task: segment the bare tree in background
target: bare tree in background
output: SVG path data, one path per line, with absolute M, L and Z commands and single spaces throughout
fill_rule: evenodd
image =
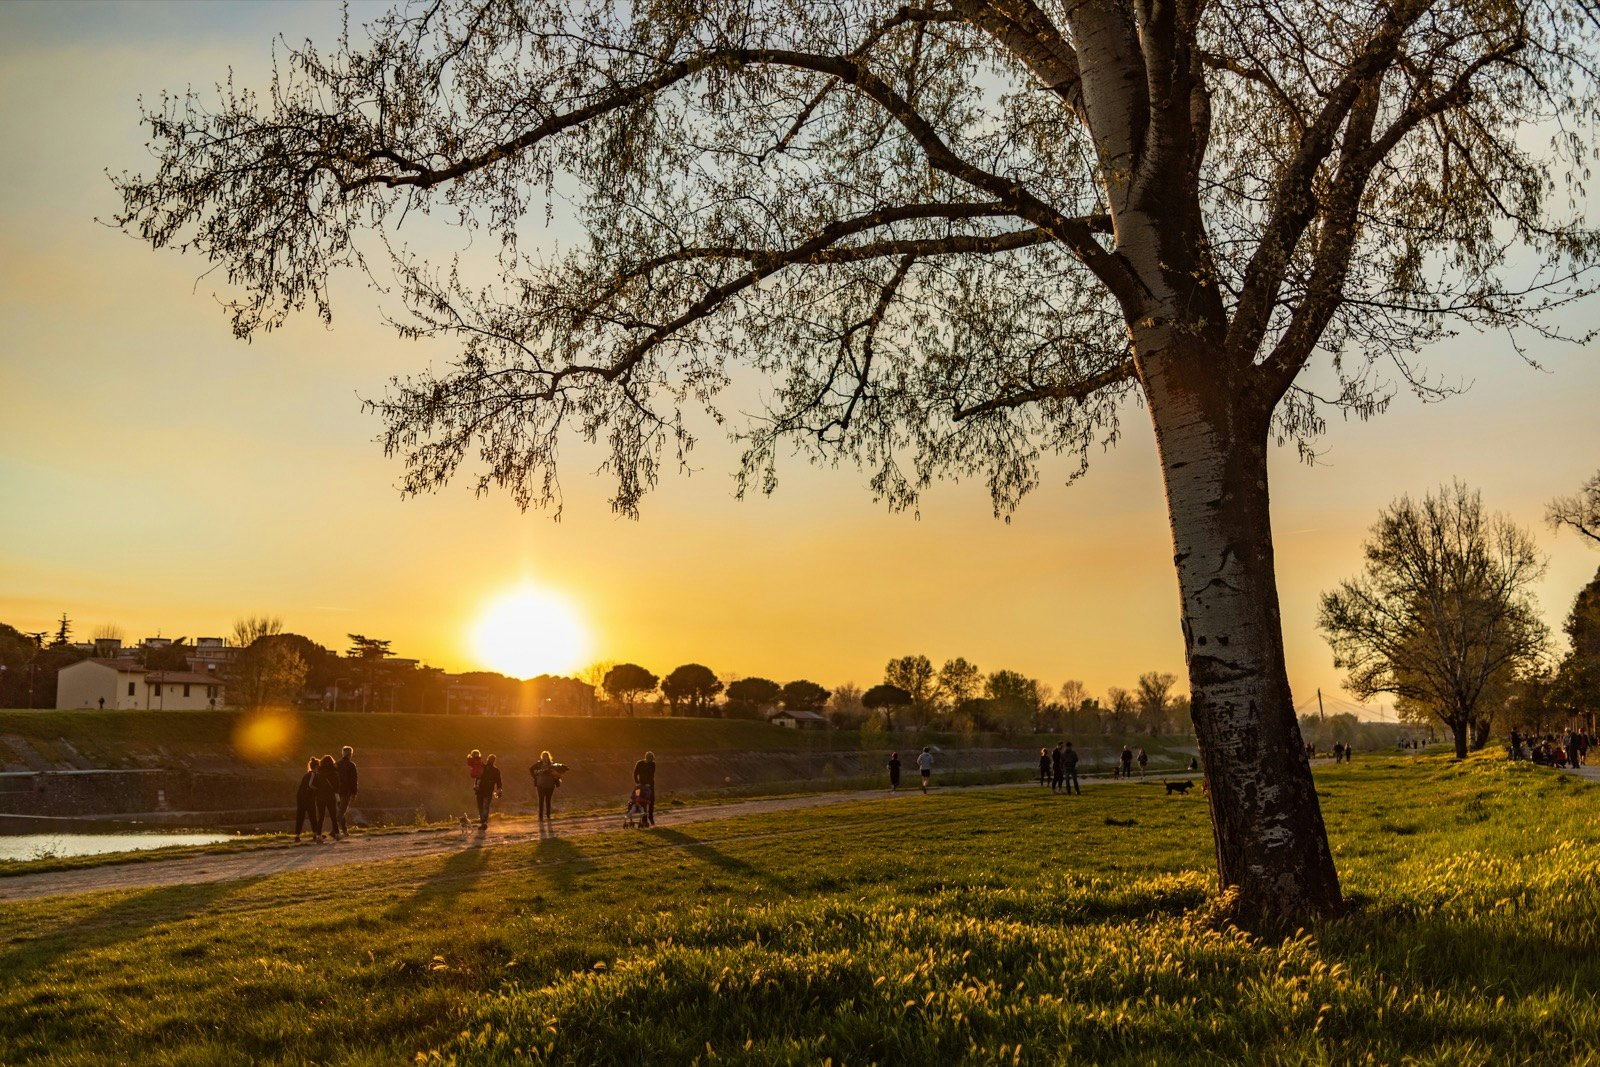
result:
M 1151 734 L 1165 733 L 1171 701 L 1171 691 L 1177 680 L 1172 673 L 1153 671 L 1141 675 L 1136 682 L 1136 696 L 1142 730 Z
M 1546 521 L 1554 529 L 1569 527 L 1593 543 L 1600 546 L 1600 472 L 1596 472 L 1583 486 L 1578 494 L 1554 499 L 1547 509 Z
M 281 617 L 265 615 L 249 615 L 235 621 L 233 628 L 233 641 L 235 646 L 242 649 L 250 647 L 258 638 L 278 635 L 284 632 Z
M 1537 666 L 1549 636 L 1528 589 L 1544 574 L 1545 562 L 1531 536 L 1502 515 L 1484 515 L 1479 494 L 1459 482 L 1417 502 L 1404 496 L 1382 512 L 1364 548 L 1366 560 L 1362 575 L 1323 595 L 1318 623 L 1334 650 L 1336 666 L 1348 669 L 1347 687 L 1361 700 L 1389 692 L 1413 715 L 1425 708 L 1451 729 L 1458 759 L 1487 741 L 1492 712 L 1521 672 Z
M 732 430 L 744 445 L 741 485 L 770 491 L 789 442 L 820 463 L 856 462 L 891 507 L 914 507 L 923 488 L 945 474 L 982 478 L 1002 515 L 1040 482 L 1042 461 L 1065 454 L 1071 480 L 1097 445 L 1117 438 L 1123 402 L 1137 393 L 1154 427 L 1167 494 L 1196 734 L 1206 755 L 1219 875 L 1248 915 L 1294 918 L 1340 911 L 1341 899 L 1284 669 L 1267 488 L 1268 442 L 1311 444 L 1328 408 L 1371 416 L 1393 393 L 1384 373 L 1430 396 L 1446 391 L 1412 364 L 1420 348 L 1460 327 L 1544 331 L 1549 308 L 1582 294 L 1596 235 L 1569 210 L 1593 149 L 1597 20 L 1587 0 L 1177 0 L 912 0 L 613 3 L 608 0 L 440 0 L 396 12 L 331 47 L 286 48 L 269 94 L 225 86 L 214 109 L 192 95 L 166 98 L 148 114 L 155 173 L 121 177 L 119 225 L 155 246 L 189 249 L 223 268 L 235 334 L 246 338 L 307 307 L 329 319 L 331 271 L 392 261 L 406 334 L 458 342 L 454 364 L 402 378 L 374 405 L 410 493 L 438 490 L 469 464 L 478 490 L 504 489 L 522 506 L 560 506 L 557 454 L 568 435 L 602 444 L 623 513 L 693 446 L 696 408 L 721 424 L 720 396 L 738 373 L 764 377 L 766 409 Z M 474 234 L 475 263 L 430 263 L 401 244 L 400 222 L 439 212 Z M 530 255 L 520 245 L 540 213 L 569 205 L 587 239 L 557 253 Z

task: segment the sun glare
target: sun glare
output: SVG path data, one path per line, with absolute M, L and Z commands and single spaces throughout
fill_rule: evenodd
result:
M 582 622 L 572 607 L 561 598 L 530 586 L 524 586 L 489 603 L 480 617 L 473 635 L 473 647 L 479 659 L 491 669 L 513 677 L 528 678 L 543 674 L 565 674 L 580 666 L 587 651 L 587 635 Z

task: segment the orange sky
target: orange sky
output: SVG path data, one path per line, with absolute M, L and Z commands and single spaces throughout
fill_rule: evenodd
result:
M 329 331 L 306 319 L 248 345 L 233 341 L 198 261 L 152 251 L 94 221 L 117 207 L 104 171 L 145 166 L 135 97 L 214 81 L 232 64 L 244 84 L 260 79 L 272 32 L 327 39 L 338 15 L 334 5 L 50 5 L 0 4 L 0 129 L 11 160 L 0 172 L 0 490 L 9 506 L 0 551 L 0 620 L 28 630 L 51 628 L 64 610 L 81 636 L 112 623 L 127 637 L 225 635 L 243 613 L 280 614 L 287 627 L 341 650 L 348 631 L 391 639 L 395 652 L 454 670 L 481 666 L 466 638 L 488 599 L 527 580 L 571 601 L 589 621 L 594 658 L 638 661 L 660 673 L 696 660 L 721 673 L 873 685 L 892 655 L 964 656 L 986 670 L 1014 668 L 1051 684 L 1082 678 L 1096 695 L 1151 668 L 1183 673 L 1171 549 L 1148 421 L 1136 406 L 1125 413 L 1124 441 L 1070 489 L 1049 478 L 1007 526 L 993 519 L 981 484 L 944 485 L 928 495 L 919 520 L 874 505 L 859 473 L 790 464 L 776 497 L 738 502 L 732 498 L 732 449 L 708 440 L 690 477 L 667 477 L 637 523 L 612 517 L 580 449 L 567 453 L 567 510 L 560 523 L 458 486 L 436 497 L 402 502 L 393 488 L 401 472 L 372 441 L 381 427 L 358 408 L 390 375 L 418 368 L 440 352 L 400 342 L 377 324 L 378 297 L 347 285 Z M 1313 625 L 1317 594 L 1357 570 L 1361 539 L 1384 503 L 1459 476 L 1534 532 L 1553 559 L 1538 596 L 1554 630 L 1600 561 L 1571 535 L 1555 536 L 1538 521 L 1550 497 L 1573 492 L 1600 464 L 1600 363 L 1593 350 L 1535 344 L 1544 372 L 1528 369 L 1499 337 L 1461 337 L 1428 355 L 1435 372 L 1474 384 L 1466 396 L 1426 407 L 1405 396 L 1374 423 L 1333 423 L 1315 469 L 1280 451 L 1272 477 L 1285 637 L 1297 702 L 1339 692 L 1339 675 Z M 1597 313 L 1593 303 L 1566 321 L 1579 325 Z

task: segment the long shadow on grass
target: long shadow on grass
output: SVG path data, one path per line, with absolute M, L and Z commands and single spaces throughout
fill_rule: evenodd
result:
M 411 895 L 391 906 L 387 912 L 387 918 L 402 922 L 411 919 L 425 909 L 433 907 L 447 908 L 474 886 L 485 870 L 488 860 L 488 852 L 481 848 L 467 848 L 450 855 L 434 872 L 420 881 Z
M 697 838 L 677 830 L 657 828 L 651 831 L 655 838 L 669 846 L 680 849 L 689 855 L 727 872 L 772 882 L 774 878 L 770 873 L 747 862 L 732 856 Z
M 137 939 L 162 924 L 183 920 L 207 909 L 216 901 L 257 882 L 259 877 L 190 885 L 161 887 L 121 896 L 104 907 L 46 935 L 17 943 L 0 955 L 0 984 L 7 983 L 86 951 L 95 951 Z
M 577 888 L 578 874 L 595 869 L 594 861 L 571 840 L 550 833 L 542 835 L 534 850 L 534 859 L 539 868 L 539 873 L 549 880 L 555 890 L 565 891 Z

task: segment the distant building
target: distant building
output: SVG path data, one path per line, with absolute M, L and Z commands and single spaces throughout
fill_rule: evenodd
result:
M 149 671 L 131 660 L 87 659 L 58 671 L 56 709 L 100 708 L 123 710 L 198 710 L 221 706 L 223 699 L 223 685 L 213 674 L 188 671 Z
M 767 714 L 767 722 L 790 729 L 825 729 L 828 724 L 825 716 L 817 712 L 806 710 L 778 709 Z

